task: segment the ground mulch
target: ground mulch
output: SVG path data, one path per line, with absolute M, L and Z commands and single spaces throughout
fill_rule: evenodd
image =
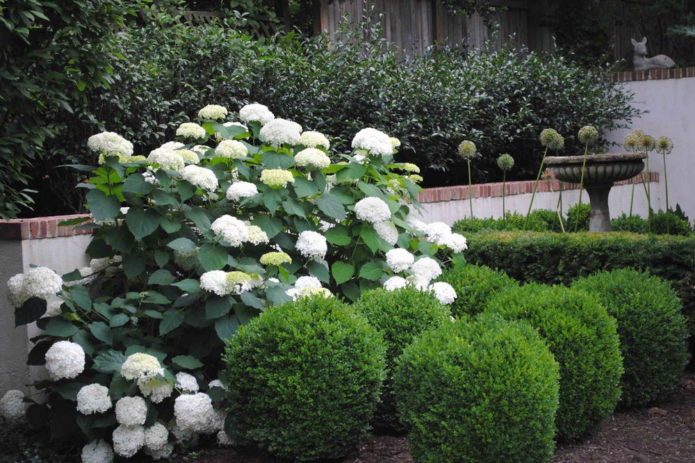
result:
M 603 422 L 596 434 L 579 444 L 560 446 L 551 463 L 695 463 L 695 374 L 690 373 L 682 379 L 676 392 L 670 400 L 661 403 L 655 407 L 616 413 Z M 412 463 L 407 438 L 392 436 L 372 436 L 355 450 L 354 454 L 334 463 Z M 284 461 L 250 451 L 217 450 L 202 453 L 196 463 L 279 463 Z

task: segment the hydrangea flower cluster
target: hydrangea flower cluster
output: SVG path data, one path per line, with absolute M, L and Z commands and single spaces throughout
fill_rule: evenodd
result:
M 266 123 L 260 130 L 259 135 L 260 140 L 266 143 L 277 146 L 284 145 L 282 144 L 294 145 L 298 143 L 301 135 L 302 128 L 300 125 L 288 120 L 277 118 Z
M 15 275 L 9 279 L 7 283 L 8 297 L 10 304 L 14 307 L 21 307 L 30 297 L 35 297 L 49 301 L 61 290 L 63 282 L 62 278 L 49 268 L 45 267 L 36 267 L 30 269 L 25 273 Z
M 394 147 L 389 136 L 383 132 L 373 128 L 366 128 L 359 131 L 353 139 L 351 146 L 355 149 L 360 149 L 377 156 L 384 156 L 393 154 Z
M 262 125 L 267 124 L 275 118 L 274 114 L 264 105 L 255 103 L 244 106 L 239 112 L 239 117 L 242 121 L 247 123 L 252 122 L 258 122 Z
M 308 148 L 314 148 L 321 147 L 325 149 L 330 149 L 330 142 L 327 137 L 323 134 L 319 132 L 315 131 L 303 131 L 298 141 L 298 145 L 302 145 Z
M 18 420 L 24 416 L 26 409 L 26 405 L 24 402 L 24 392 L 17 390 L 8 390 L 0 400 L 0 414 L 5 420 L 12 421 Z

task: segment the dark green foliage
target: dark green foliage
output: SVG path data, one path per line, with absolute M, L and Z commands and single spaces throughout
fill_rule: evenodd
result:
M 668 282 L 648 274 L 630 269 L 622 269 L 597 274 L 577 280 L 572 286 L 586 291 L 601 301 L 617 321 L 625 372 L 622 378 L 622 394 L 620 405 L 624 407 L 642 406 L 663 398 L 672 392 L 677 385 L 688 359 L 686 343 L 687 333 L 685 319 L 681 313 L 682 304 Z
M 642 217 L 634 215 L 631 217 L 625 214 L 611 221 L 614 231 L 626 231 L 636 233 L 646 233 L 680 235 L 687 236 L 693 231 L 687 218 L 678 213 L 671 210 L 667 211 L 660 210 L 652 214 L 651 219 L 643 219 Z
M 518 286 L 518 282 L 509 277 L 503 272 L 494 270 L 488 267 L 464 263 L 454 265 L 443 273 L 440 280 L 448 282 L 456 290 L 457 298 L 451 307 L 452 315 L 457 318 L 467 315 L 473 315 L 484 311 L 487 301 L 498 293 L 507 289 Z
M 554 422 L 558 401 L 558 366 L 545 343 L 531 327 L 524 323 L 506 321 L 497 315 L 483 314 L 472 321 L 464 320 L 448 323 L 423 335 L 411 344 L 398 359 L 394 383 L 400 417 L 410 425 L 409 440 L 411 452 L 416 462 L 446 463 L 461 462 L 503 462 L 536 463 L 549 461 L 553 453 L 555 428 Z
M 461 233 L 465 233 L 478 232 L 482 230 L 510 231 L 517 230 L 542 231 L 553 231 L 558 232 L 562 231 L 559 218 L 557 212 L 549 210 L 540 209 L 532 211 L 527 222 L 525 216 L 515 212 L 507 212 L 506 216 L 506 220 L 490 218 L 483 219 L 475 218 L 466 218 L 456 221 L 453 226 L 454 231 Z
M 611 220 L 611 225 L 614 231 L 620 231 L 644 234 L 648 233 L 649 226 L 648 221 L 637 215 L 630 216 L 624 213 L 620 216 Z
M 509 276 L 522 282 L 531 281 L 553 284 L 569 284 L 578 277 L 590 275 L 601 270 L 609 270 L 629 267 L 648 271 L 652 274 L 668 280 L 676 290 L 683 303 L 690 333 L 695 333 L 695 237 L 640 235 L 625 233 L 578 233 L 558 234 L 518 232 L 467 234 L 469 248 L 466 252 L 466 261 L 480 265 L 485 265 L 505 271 Z
M 620 397 L 620 381 L 623 369 L 615 320 L 609 316 L 605 308 L 592 296 L 582 291 L 559 286 L 548 286 L 533 283 L 501 293 L 490 301 L 487 310 L 498 313 L 511 320 L 523 320 L 530 323 L 548 343 L 551 350 L 560 366 L 560 399 L 557 415 L 558 438 L 564 441 L 574 441 L 593 431 L 603 419 L 612 413 Z
M 445 306 L 439 303 L 432 293 L 420 291 L 412 287 L 408 287 L 394 291 L 389 291 L 382 289 L 377 289 L 364 293 L 359 300 L 355 303 L 354 308 L 366 316 L 370 324 L 376 328 L 382 335 L 387 347 L 386 363 L 387 367 L 387 376 L 382 389 L 381 400 L 375 418 L 375 425 L 380 428 L 400 431 L 404 428 L 397 418 L 395 406 L 395 399 L 392 389 L 392 371 L 394 361 L 413 340 L 424 331 L 442 324 L 449 322 L 450 310 Z
M 225 366 L 221 380 L 229 386 L 228 397 L 231 401 L 230 416 L 233 431 L 239 438 L 251 442 L 277 456 L 303 461 L 344 456 L 365 434 L 376 407 L 385 367 L 385 347 L 380 335 L 363 316 L 337 300 L 316 297 L 269 308 L 260 316 L 239 329 L 238 335 L 231 339 L 224 355 Z
M 581 204 L 577 203 L 568 210 L 567 213 L 566 230 L 572 232 L 587 231 L 589 230 L 590 212 L 590 204 Z

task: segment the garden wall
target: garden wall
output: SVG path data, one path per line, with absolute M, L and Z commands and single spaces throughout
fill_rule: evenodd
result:
M 634 93 L 633 103 L 638 109 L 649 111 L 635 120 L 632 128 L 613 131 L 605 135 L 609 141 L 619 143 L 610 150 L 614 152 L 621 152 L 623 139 L 630 130 L 639 128 L 654 136 L 666 136 L 672 139 L 674 146 L 673 152 L 667 158 L 667 171 L 669 190 L 669 206 L 673 208 L 678 203 L 691 220 L 695 215 L 695 198 L 693 185 L 695 174 L 695 67 L 677 69 L 625 72 L 615 74 L 613 79 L 624 84 L 626 90 Z M 655 153 L 650 156 L 650 167 L 663 176 L 663 163 L 661 155 Z M 665 208 L 665 201 L 661 200 L 659 207 Z M 663 197 L 663 184 L 659 188 Z

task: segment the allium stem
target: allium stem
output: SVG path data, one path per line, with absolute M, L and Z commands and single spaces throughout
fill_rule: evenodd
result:
M 669 207 L 668 185 L 667 175 L 666 162 L 666 154 L 664 153 L 662 154 L 663 158 L 663 164 L 664 170 L 663 168 L 665 187 L 665 192 L 666 210 L 668 213 Z
M 473 218 L 472 196 L 472 188 L 471 171 L 470 158 L 467 158 L 468 172 L 469 189 L 468 191 L 470 210 L 470 217 Z
M 646 193 L 648 204 L 648 230 L 651 234 L 652 224 L 652 217 L 653 213 L 651 204 L 650 179 L 649 157 L 649 153 L 647 150 L 646 165 L 646 174 L 644 178 L 643 185 L 646 185 Z
M 506 209 L 505 205 L 506 189 L 506 172 L 507 171 L 503 170 L 503 222 L 506 223 Z
M 632 180 L 632 184 L 631 199 L 630 204 L 629 217 L 632 217 L 633 213 L 634 194 L 635 190 L 635 177 L 633 177 Z
M 528 224 L 529 218 L 532 207 L 534 201 L 537 188 L 542 172 L 544 164 L 545 159 L 548 151 L 548 147 L 546 147 L 539 169 L 534 185 L 532 196 L 527 212 L 526 217 L 524 229 L 528 229 Z
M 585 171 L 586 159 L 588 152 L 588 142 L 585 146 L 585 154 L 584 152 L 582 167 L 580 181 L 579 203 L 580 207 L 582 203 L 583 184 L 583 180 Z

